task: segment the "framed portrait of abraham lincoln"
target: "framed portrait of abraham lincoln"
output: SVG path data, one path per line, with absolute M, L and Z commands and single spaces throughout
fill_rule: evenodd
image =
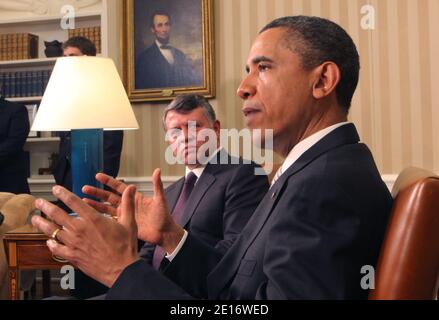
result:
M 213 32 L 214 24 L 212 10 L 212 0 L 128 0 L 122 2 L 122 48 L 123 78 L 126 89 L 131 102 L 136 102 L 170 100 L 179 94 L 194 93 L 210 98 L 214 97 L 215 93 L 214 47 Z

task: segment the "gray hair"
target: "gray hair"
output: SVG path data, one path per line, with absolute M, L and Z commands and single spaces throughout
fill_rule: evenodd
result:
M 197 108 L 202 108 L 208 121 L 210 125 L 213 125 L 216 120 L 216 116 L 215 112 L 213 108 L 210 104 L 204 97 L 200 95 L 190 94 L 182 95 L 176 97 L 166 108 L 163 114 L 163 126 L 166 131 L 166 116 L 169 111 L 174 111 L 180 114 L 184 114 L 188 113 Z

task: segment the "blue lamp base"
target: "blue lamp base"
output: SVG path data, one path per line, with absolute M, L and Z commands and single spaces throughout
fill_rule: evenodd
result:
M 86 185 L 94 186 L 102 189 L 102 184 L 97 182 L 95 178 L 96 173 L 103 171 L 103 129 L 76 129 L 71 131 L 71 149 L 72 179 L 72 191 L 81 198 L 90 197 L 82 193 L 82 187 Z

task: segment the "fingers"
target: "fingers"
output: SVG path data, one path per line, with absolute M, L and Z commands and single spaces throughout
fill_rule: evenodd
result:
M 97 174 L 96 175 L 96 180 L 106 185 L 112 189 L 116 191 L 121 194 L 123 193 L 123 192 L 127 187 L 127 185 L 116 179 L 103 173 L 99 173 Z
M 52 236 L 54 232 L 58 229 L 60 229 L 60 226 L 48 221 L 48 220 L 43 218 L 39 216 L 33 216 L 31 221 L 33 225 L 45 234 L 50 237 Z
M 47 240 L 47 245 L 50 250 L 54 256 L 67 260 L 73 264 L 75 265 L 75 263 L 73 257 L 74 257 L 72 249 L 71 249 L 64 245 L 58 242 L 51 239 Z
M 135 215 L 135 201 L 136 187 L 133 185 L 129 185 L 125 190 L 122 195 L 122 199 L 120 208 L 119 223 L 130 229 L 136 226 Z M 138 234 L 135 231 L 134 234 Z
M 159 169 L 155 169 L 153 173 L 153 183 L 154 197 L 157 197 L 163 199 L 165 198 L 164 193 L 163 184 L 161 180 L 161 170 Z
M 107 204 L 90 199 L 86 198 L 84 198 L 83 201 L 84 201 L 89 205 L 99 212 L 101 213 L 105 213 L 113 216 L 117 216 L 117 209 Z
M 49 243 L 51 241 L 55 243 L 59 242 L 58 244 L 62 245 L 64 244 L 68 246 L 72 245 L 71 237 L 68 233 L 66 229 L 51 222 L 39 216 L 33 216 L 31 221 L 33 225 L 45 234 L 50 238 L 48 241 Z
M 91 186 L 85 185 L 82 189 L 83 193 L 95 198 L 108 202 L 112 205 L 117 207 L 120 203 L 120 196 L 112 192 L 98 188 Z
M 91 207 L 87 203 L 83 201 L 77 196 L 63 187 L 57 185 L 53 187 L 53 193 L 56 197 L 62 201 L 76 213 L 82 218 L 93 220 L 100 215 Z
M 75 222 L 74 218 L 70 217 L 66 212 L 57 206 L 43 199 L 36 199 L 35 204 L 36 208 L 40 210 L 46 214 L 50 219 L 54 221 L 57 225 L 64 226 L 68 227 L 70 229 L 74 229 Z

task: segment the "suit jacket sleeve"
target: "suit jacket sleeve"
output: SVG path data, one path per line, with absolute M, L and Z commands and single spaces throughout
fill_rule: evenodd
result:
M 109 290 L 106 296 L 106 300 L 175 300 L 192 299 L 192 297 L 179 287 L 159 272 L 153 269 L 146 261 L 139 259 L 138 261 L 132 264 L 125 269 L 113 285 Z
M 155 248 L 156 246 L 152 244 L 145 242 L 139 251 L 139 257 L 140 257 L 150 264 L 152 264 L 153 257 Z
M 104 173 L 113 177 L 117 177 L 119 170 L 121 153 L 123 141 L 123 131 L 104 131 Z
M 165 275 L 153 269 L 149 263 L 142 259 L 127 267 L 121 274 L 109 291 L 106 299 L 193 299 L 194 295 L 183 287 L 170 280 L 172 277 L 183 278 L 190 272 L 191 276 L 195 275 L 195 278 L 191 278 L 191 282 L 195 282 L 207 292 L 206 287 L 206 283 L 207 275 L 217 264 L 221 260 L 222 256 L 218 251 L 199 240 L 189 234 L 181 250 L 167 269 Z M 203 296 L 195 295 L 195 298 L 207 298 L 207 293 Z
M 28 115 L 27 111 L 25 107 L 20 105 L 19 109 L 14 106 L 12 107 L 15 109 L 10 118 L 8 131 L 7 134 L 7 138 L 0 142 L 0 164 L 10 161 L 13 156 L 22 150 L 24 144 L 27 138 L 29 131 L 29 122 Z

